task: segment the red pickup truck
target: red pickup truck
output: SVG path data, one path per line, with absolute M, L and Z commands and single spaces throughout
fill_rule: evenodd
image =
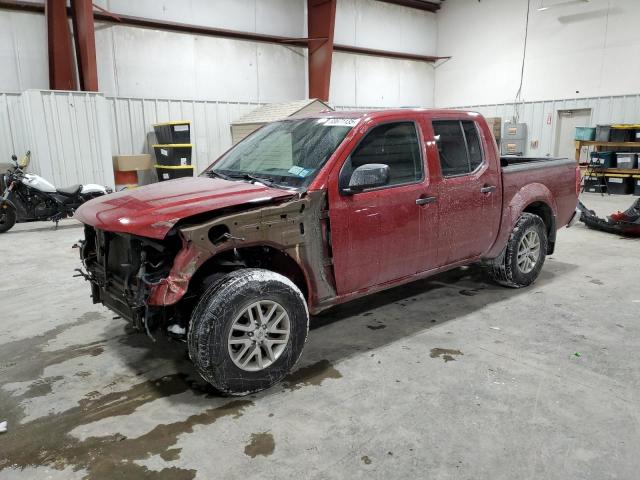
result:
M 575 219 L 580 177 L 576 162 L 564 159 L 501 158 L 487 122 L 477 113 L 449 110 L 405 109 L 367 112 L 333 112 L 288 119 L 266 125 L 226 152 L 197 178 L 174 180 L 117 193 L 87 203 L 78 209 L 75 217 L 85 224 L 85 238 L 81 243 L 82 274 L 91 282 L 92 297 L 150 335 L 158 329 L 186 341 L 192 361 L 203 378 L 223 393 L 240 395 L 267 388 L 283 378 L 300 357 L 308 332 L 309 316 L 337 304 L 453 268 L 483 260 L 492 279 L 508 287 L 523 287 L 533 283 L 556 242 L 556 231 Z

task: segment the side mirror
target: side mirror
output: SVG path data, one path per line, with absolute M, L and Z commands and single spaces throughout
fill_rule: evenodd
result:
M 343 193 L 352 194 L 371 188 L 379 187 L 388 184 L 389 180 L 389 166 L 385 164 L 366 164 L 359 167 L 354 170 L 349 181 L 348 187 L 343 189 Z
M 11 157 L 12 161 L 17 163 L 17 157 L 14 153 Z

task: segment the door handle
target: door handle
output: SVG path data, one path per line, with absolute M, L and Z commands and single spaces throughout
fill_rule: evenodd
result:
M 483 193 L 489 193 L 493 192 L 496 188 L 496 186 L 492 185 L 486 185 L 480 189 L 480 192 Z
M 415 203 L 418 205 L 424 205 L 432 203 L 434 203 L 437 201 L 437 197 L 433 196 L 429 196 L 431 197 L 423 197 L 416 199 Z

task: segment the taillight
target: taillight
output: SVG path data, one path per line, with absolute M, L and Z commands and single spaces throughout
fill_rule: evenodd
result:
M 579 197 L 581 190 L 581 175 L 580 166 L 576 164 L 575 177 L 575 181 L 576 193 Z

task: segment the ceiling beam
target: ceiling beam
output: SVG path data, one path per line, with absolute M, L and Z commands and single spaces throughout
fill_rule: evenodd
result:
M 104 12 L 93 11 L 95 21 L 118 25 L 148 28 L 158 30 L 235 39 L 242 40 L 300 47 L 313 49 L 316 41 L 325 41 L 328 37 L 314 38 L 301 38 L 287 37 L 225 29 L 145 18 Z M 434 62 L 441 59 L 446 59 L 451 57 L 440 57 L 420 55 L 410 53 L 372 49 L 361 47 L 335 44 L 333 49 L 340 52 L 410 60 L 428 62 Z M 16 0 L 0 0 L 0 9 L 44 14 L 44 8 L 43 4 L 38 4 Z M 71 15 L 70 9 L 67 15 Z
M 387 3 L 403 6 L 429 12 L 435 12 L 441 8 L 441 4 L 439 2 L 435 2 L 423 0 L 377 0 L 382 2 Z

